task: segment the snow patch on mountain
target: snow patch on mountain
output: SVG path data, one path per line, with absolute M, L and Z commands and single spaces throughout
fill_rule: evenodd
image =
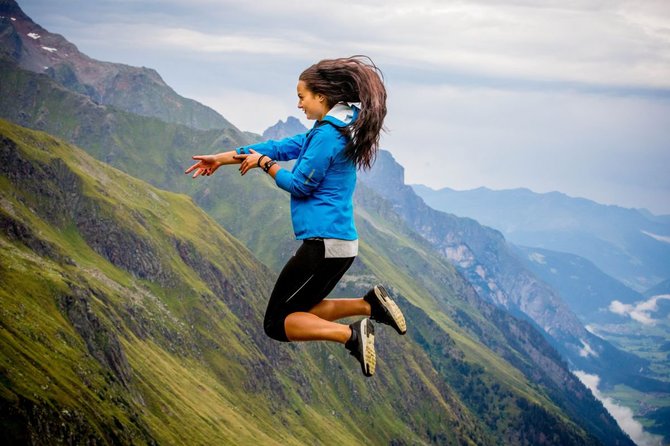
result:
M 42 46 L 42 50 L 43 49 L 47 51 L 52 53 L 57 51 L 59 51 L 55 48 L 50 47 Z
M 31 32 L 27 34 L 28 36 L 35 40 L 39 39 L 41 36 L 39 34 Z
M 546 262 L 545 256 L 537 252 L 533 252 L 528 255 L 529 260 L 530 260 L 536 263 L 544 265 Z

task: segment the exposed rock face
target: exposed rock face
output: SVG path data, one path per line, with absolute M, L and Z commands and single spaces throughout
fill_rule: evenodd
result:
M 436 190 L 417 185 L 412 188 L 433 208 L 465 217 L 473 218 L 482 224 L 502 231 L 508 241 L 521 246 L 538 247 L 562 253 L 571 253 L 590 260 L 601 270 L 639 292 L 670 276 L 670 244 L 663 240 L 663 235 L 670 235 L 670 225 L 666 218 L 653 215 L 645 210 L 624 208 L 612 205 L 604 205 L 582 198 L 571 197 L 559 192 L 536 193 L 527 189 L 491 190 L 483 187 L 466 191 L 458 191 L 447 188 Z
M 0 142 L 0 171 L 23 188 L 37 202 L 35 208 L 46 220 L 59 227 L 65 226 L 68 222 L 73 221 L 90 246 L 113 264 L 122 268 L 141 278 L 151 279 L 167 286 L 172 283 L 172 273 L 163 269 L 157 250 L 152 245 L 150 241 L 139 236 L 132 230 L 126 227 L 106 211 L 102 209 L 84 193 L 81 179 L 68 168 L 63 161 L 56 158 L 52 159 L 47 163 L 37 164 L 23 157 L 12 141 L 3 138 Z
M 92 309 L 89 300 L 96 295 L 95 290 L 73 286 L 70 294 L 62 295 L 59 302 L 61 310 L 84 341 L 90 354 L 102 365 L 112 371 L 117 380 L 125 387 L 129 387 L 132 377 L 131 369 L 116 333 L 105 326 Z
M 396 163 L 388 152 L 382 151 L 379 155 L 374 169 L 361 176 L 361 180 L 393 203 L 397 212 L 407 221 L 409 225 L 433 244 L 440 252 L 460 269 L 481 295 L 490 301 L 509 309 L 517 308 L 526 313 L 549 333 L 583 333 L 584 329 L 576 317 L 550 289 L 537 281 L 533 276 L 522 268 L 520 263 L 511 253 L 501 233 L 478 224 L 475 220 L 459 217 L 433 210 L 404 183 L 404 169 Z
M 7 212 L 11 208 L 9 203 L 2 203 L 0 207 L 0 230 L 9 240 L 18 241 L 22 243 L 36 253 L 64 264 L 73 265 L 73 260 L 62 254 L 53 244 L 38 237 L 31 228 Z M 2 145 L 3 141 L 0 141 L 0 145 Z

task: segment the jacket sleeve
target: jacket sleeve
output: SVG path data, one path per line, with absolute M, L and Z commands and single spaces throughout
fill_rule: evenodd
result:
M 296 197 L 305 197 L 311 195 L 315 188 L 320 184 L 333 160 L 334 154 L 333 152 L 338 143 L 329 137 L 327 133 L 319 130 L 312 130 L 316 132 L 310 139 L 309 143 L 301 159 L 292 172 L 283 168 L 276 173 L 275 180 L 277 186 Z
M 306 139 L 306 133 L 304 134 L 300 134 L 277 141 L 273 140 L 241 147 L 235 150 L 239 154 L 249 154 L 249 148 L 261 154 L 265 155 L 274 160 L 285 161 L 296 159 L 298 157 Z

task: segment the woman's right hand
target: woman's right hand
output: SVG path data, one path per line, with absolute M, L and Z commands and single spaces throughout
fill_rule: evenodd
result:
M 185 173 L 186 175 L 195 170 L 193 177 L 194 178 L 200 175 L 209 176 L 213 174 L 222 164 L 222 163 L 218 161 L 216 155 L 196 155 L 191 158 L 198 161 L 193 165 L 186 170 Z

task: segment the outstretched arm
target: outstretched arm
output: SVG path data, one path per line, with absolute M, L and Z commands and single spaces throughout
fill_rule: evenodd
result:
M 241 160 L 235 158 L 237 155 L 236 151 L 230 151 L 212 155 L 196 155 L 191 158 L 198 161 L 185 171 L 185 175 L 195 171 L 193 178 L 195 178 L 200 175 L 209 176 L 213 174 L 221 165 L 236 164 L 241 163 Z

